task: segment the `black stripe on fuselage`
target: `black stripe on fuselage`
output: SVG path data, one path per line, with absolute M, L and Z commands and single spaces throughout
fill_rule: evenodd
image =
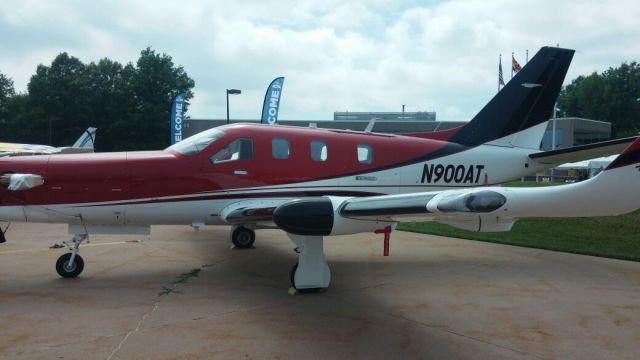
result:
M 638 151 L 633 151 L 628 153 L 624 153 L 618 156 L 605 170 L 608 170 L 640 163 L 640 150 L 636 150 Z

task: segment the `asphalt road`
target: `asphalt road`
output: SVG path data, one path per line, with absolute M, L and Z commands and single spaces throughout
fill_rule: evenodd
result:
M 471 241 L 397 232 L 391 238 L 391 257 L 382 257 L 382 236 L 373 234 L 328 238 L 324 247 L 333 273 L 331 288 L 316 295 L 289 295 L 289 270 L 296 260 L 292 245 L 280 231 L 258 231 L 255 249 L 231 250 L 227 227 L 211 228 L 197 232 L 188 227 L 154 226 L 151 237 L 95 236 L 81 250 L 86 266 L 78 279 L 60 279 L 53 266 L 65 249 L 49 249 L 50 245 L 68 238 L 65 225 L 12 224 L 7 233 L 8 243 L 0 244 L 0 359 L 100 359 L 301 358 L 308 359 L 349 358 L 387 359 L 392 358 L 593 358 L 640 359 L 640 263 L 567 254 Z

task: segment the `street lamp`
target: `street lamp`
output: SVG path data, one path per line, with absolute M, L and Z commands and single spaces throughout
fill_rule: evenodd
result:
M 227 117 L 227 124 L 229 124 L 229 97 L 230 93 L 232 95 L 241 94 L 241 90 L 235 89 L 226 89 L 226 99 Z

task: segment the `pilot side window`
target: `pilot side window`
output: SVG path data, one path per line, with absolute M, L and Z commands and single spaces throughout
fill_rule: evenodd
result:
M 310 145 L 311 145 L 311 154 L 312 160 L 317 161 L 326 161 L 328 157 L 328 149 L 326 144 L 322 141 L 312 141 Z
M 373 147 L 367 144 L 358 144 L 357 147 L 357 152 L 358 160 L 360 163 L 367 164 L 371 164 L 373 161 Z
M 283 138 L 272 138 L 272 154 L 275 159 L 288 159 L 290 155 L 290 148 L 288 140 Z
M 210 158 L 210 162 L 214 164 L 239 160 L 247 160 L 252 158 L 253 154 L 253 145 L 251 139 L 241 138 L 243 139 L 237 139 L 232 142 L 220 150 L 213 156 Z

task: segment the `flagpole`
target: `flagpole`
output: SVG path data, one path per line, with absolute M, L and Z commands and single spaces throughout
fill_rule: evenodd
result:
M 499 93 L 500 89 L 500 74 L 499 72 L 498 81 L 498 86 L 497 90 Z M 499 71 L 500 73 L 501 61 L 501 54 L 499 54 Z
M 526 51 L 526 59 L 525 64 L 528 63 L 528 48 Z

